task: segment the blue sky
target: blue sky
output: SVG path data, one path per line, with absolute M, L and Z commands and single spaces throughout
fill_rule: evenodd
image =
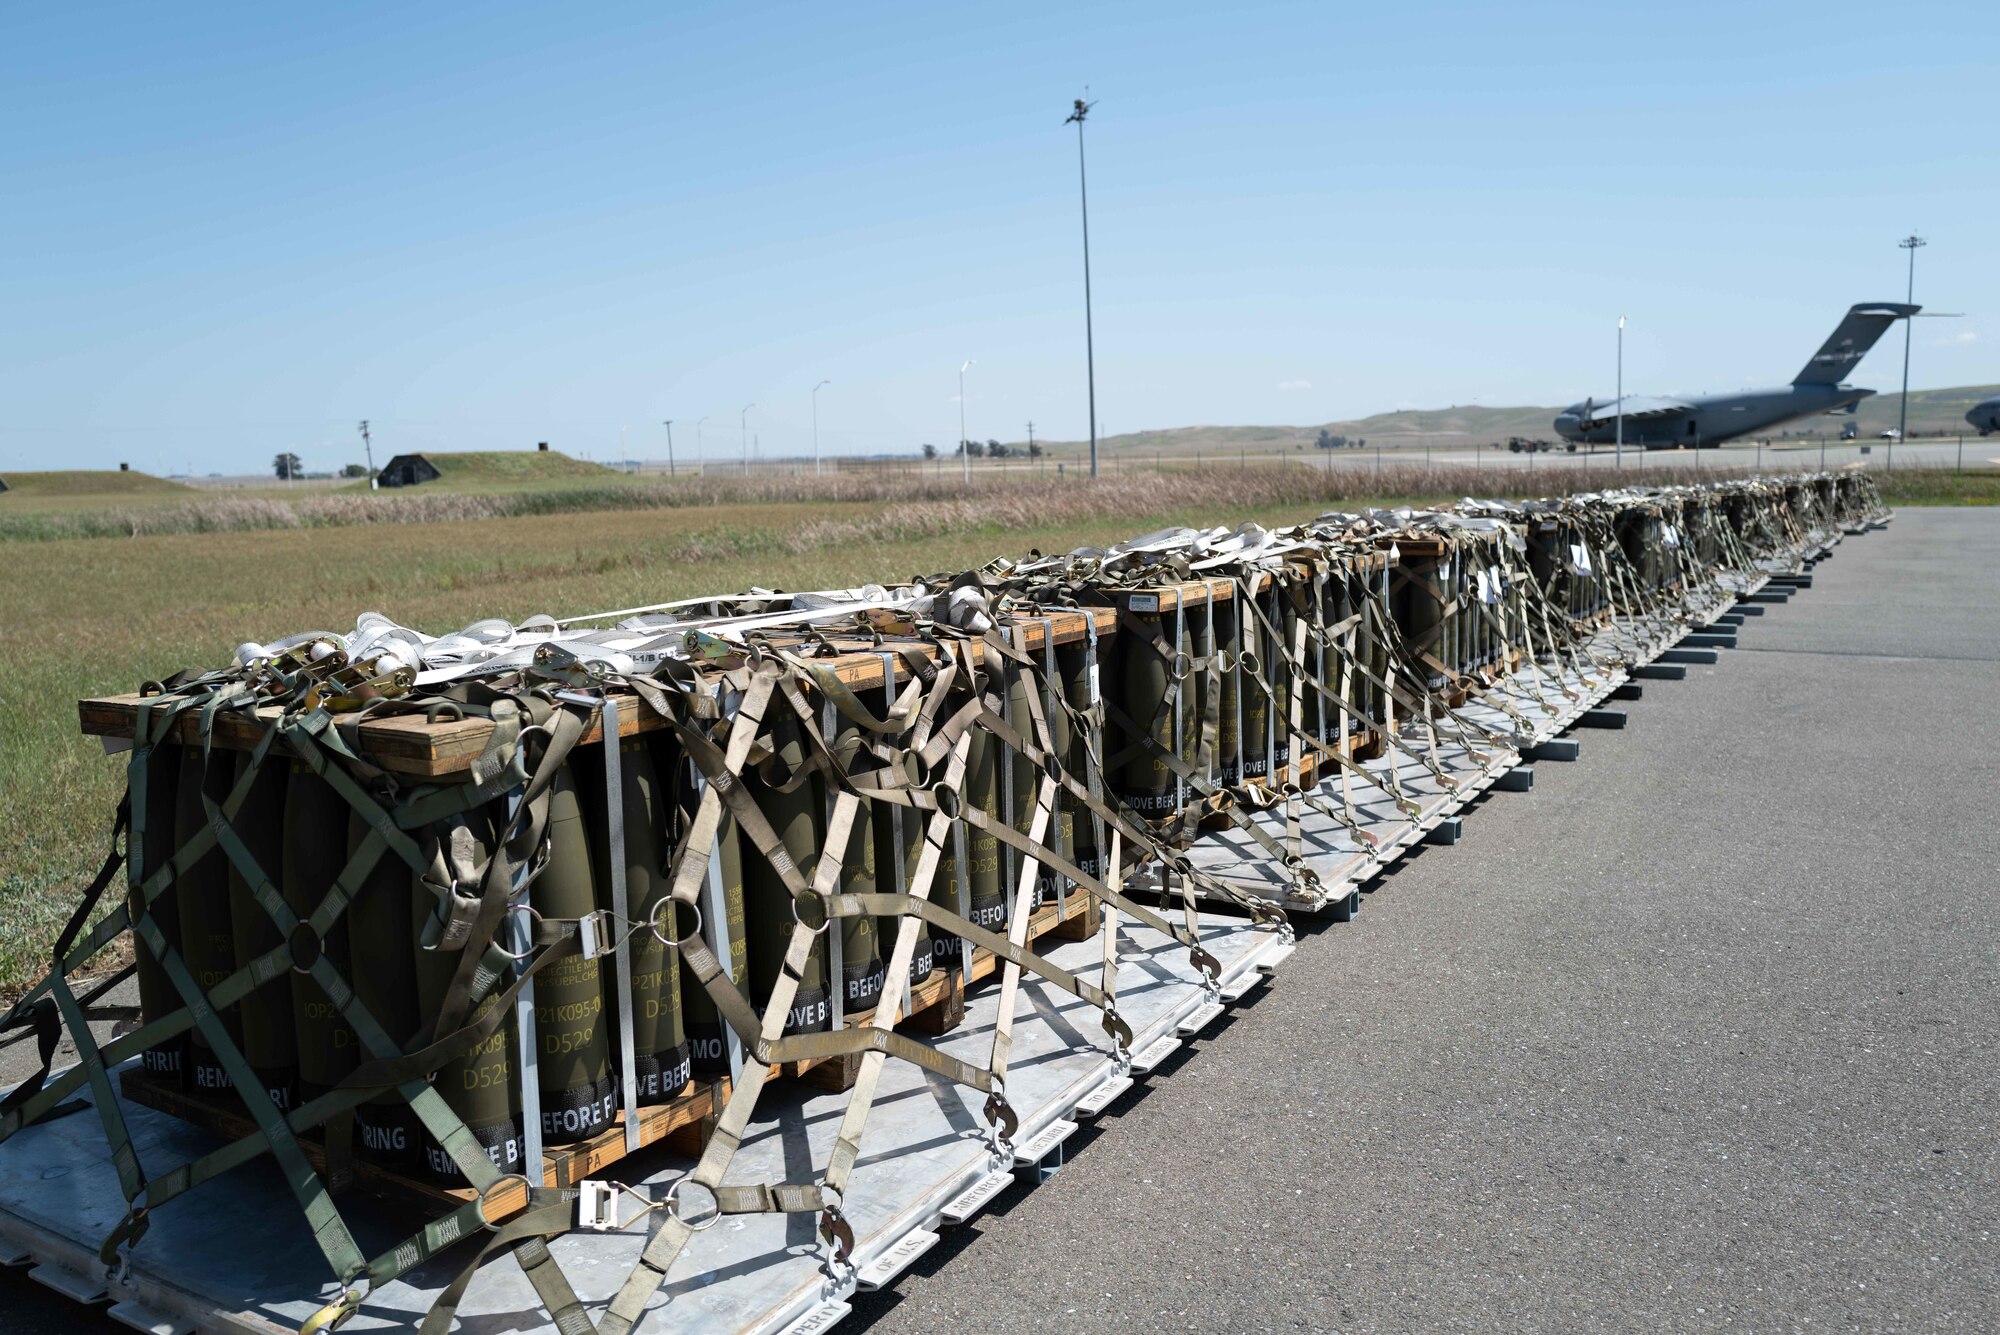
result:
M 14 6 L 0 28 L 0 169 L 4 169 L 0 465 L 257 472 L 283 447 L 321 468 L 359 457 L 354 420 L 375 422 L 377 450 L 530 447 L 537 439 L 591 457 L 661 457 L 666 417 L 686 458 L 700 417 L 709 454 L 735 456 L 743 405 L 765 455 L 809 449 L 814 383 L 828 451 L 904 450 L 957 438 L 957 366 L 974 357 L 965 406 L 972 435 L 1078 437 L 1086 427 L 1074 136 L 1060 122 L 1086 82 L 1099 105 L 1089 123 L 1100 426 L 1112 432 L 1196 423 L 1317 422 L 1400 407 L 1569 401 L 1612 392 L 1614 326 L 1627 313 L 1626 384 L 1634 392 L 1685 392 L 1787 380 L 1853 300 L 1901 298 L 1904 233 L 1921 230 L 1917 300 L 1969 318 L 1918 324 L 1915 386 L 2000 381 L 2000 193 L 1992 94 L 2000 14 L 1993 5 L 1154 5 Z M 1901 362 L 1886 341 L 1856 379 L 1893 390 Z

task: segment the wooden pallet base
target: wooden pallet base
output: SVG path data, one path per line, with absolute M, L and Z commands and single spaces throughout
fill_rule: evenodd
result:
M 189 1094 L 171 1079 L 131 1068 L 120 1075 L 121 1095 L 131 1102 L 174 1116 L 230 1141 L 255 1134 L 255 1124 L 240 1104 Z M 696 1080 L 671 1102 L 638 1110 L 640 1148 L 663 1143 L 690 1157 L 698 1157 L 719 1114 L 725 1082 Z M 351 1160 L 352 1190 L 389 1204 L 433 1216 L 471 1201 L 477 1193 L 469 1188 L 449 1188 L 357 1155 Z M 613 1127 L 585 1141 L 544 1150 L 544 1185 L 553 1188 L 572 1186 L 627 1157 L 623 1115 Z M 519 1179 L 510 1179 L 488 1195 L 487 1216 L 498 1221 L 527 1207 L 526 1191 Z M 301 1148 L 318 1173 L 328 1175 L 324 1148 L 316 1131 L 300 1137 Z M 337 1195 L 347 1185 L 328 1179 Z

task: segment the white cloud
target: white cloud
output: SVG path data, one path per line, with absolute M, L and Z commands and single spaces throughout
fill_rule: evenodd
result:
M 1967 329 L 1932 340 L 1935 346 L 1960 346 L 1969 345 L 1977 342 L 1978 338 L 1976 331 Z
M 1309 380 L 1299 379 L 1279 381 L 1275 387 L 1281 391 L 1299 391 L 1310 390 L 1312 386 Z

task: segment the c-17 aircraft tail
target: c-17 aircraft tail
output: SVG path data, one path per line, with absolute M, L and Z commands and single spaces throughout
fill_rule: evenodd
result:
M 1863 303 L 1852 306 L 1836 329 L 1791 383 L 1795 385 L 1838 385 L 1896 320 L 1909 317 L 1919 310 L 1920 306 L 1888 303 Z

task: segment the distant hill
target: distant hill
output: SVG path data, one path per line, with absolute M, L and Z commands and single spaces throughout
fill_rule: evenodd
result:
M 111 470 L 65 470 L 33 472 L 0 471 L 0 481 L 5 481 L 8 491 L 0 494 L 0 500 L 10 496 L 39 499 L 87 496 L 123 496 L 192 493 L 193 489 L 174 481 L 139 472 Z
M 1432 443 L 1441 445 L 1503 441 L 1511 436 L 1554 438 L 1553 420 L 1560 406 L 1485 407 L 1468 405 L 1443 409 L 1402 410 L 1356 419 L 1301 426 L 1196 426 L 1127 433 L 1100 439 L 1100 446 L 1114 452 L 1191 454 L 1270 453 L 1313 449 L 1320 431 L 1388 446 Z M 1913 391 L 1910 396 L 1909 430 L 1914 434 L 1971 432 L 1964 415 L 1976 402 L 2000 393 L 2000 384 Z M 1891 392 L 1864 400 L 1857 412 L 1858 426 L 1865 435 L 1896 426 L 1901 395 Z M 1780 429 L 1794 436 L 1839 435 L 1846 418 L 1805 418 Z M 1088 442 L 1044 441 L 1050 451 L 1069 454 Z
M 455 490 L 478 491 L 529 489 L 554 483 L 605 483 L 624 476 L 607 466 L 578 459 L 561 452 L 532 450 L 447 452 L 424 450 L 418 452 L 440 471 L 438 480 L 418 485 L 414 490 Z M 366 490 L 366 481 L 356 482 L 350 490 Z
M 1978 402 L 2000 394 L 2000 384 L 1912 391 L 1909 397 L 1909 428 L 1912 434 L 1972 434 L 1964 415 Z M 1863 432 L 1870 434 L 1896 426 L 1901 394 L 1885 393 L 1864 401 L 1857 409 L 1857 419 Z M 1802 427 L 1812 427 L 1811 422 L 1792 425 L 1796 435 Z

